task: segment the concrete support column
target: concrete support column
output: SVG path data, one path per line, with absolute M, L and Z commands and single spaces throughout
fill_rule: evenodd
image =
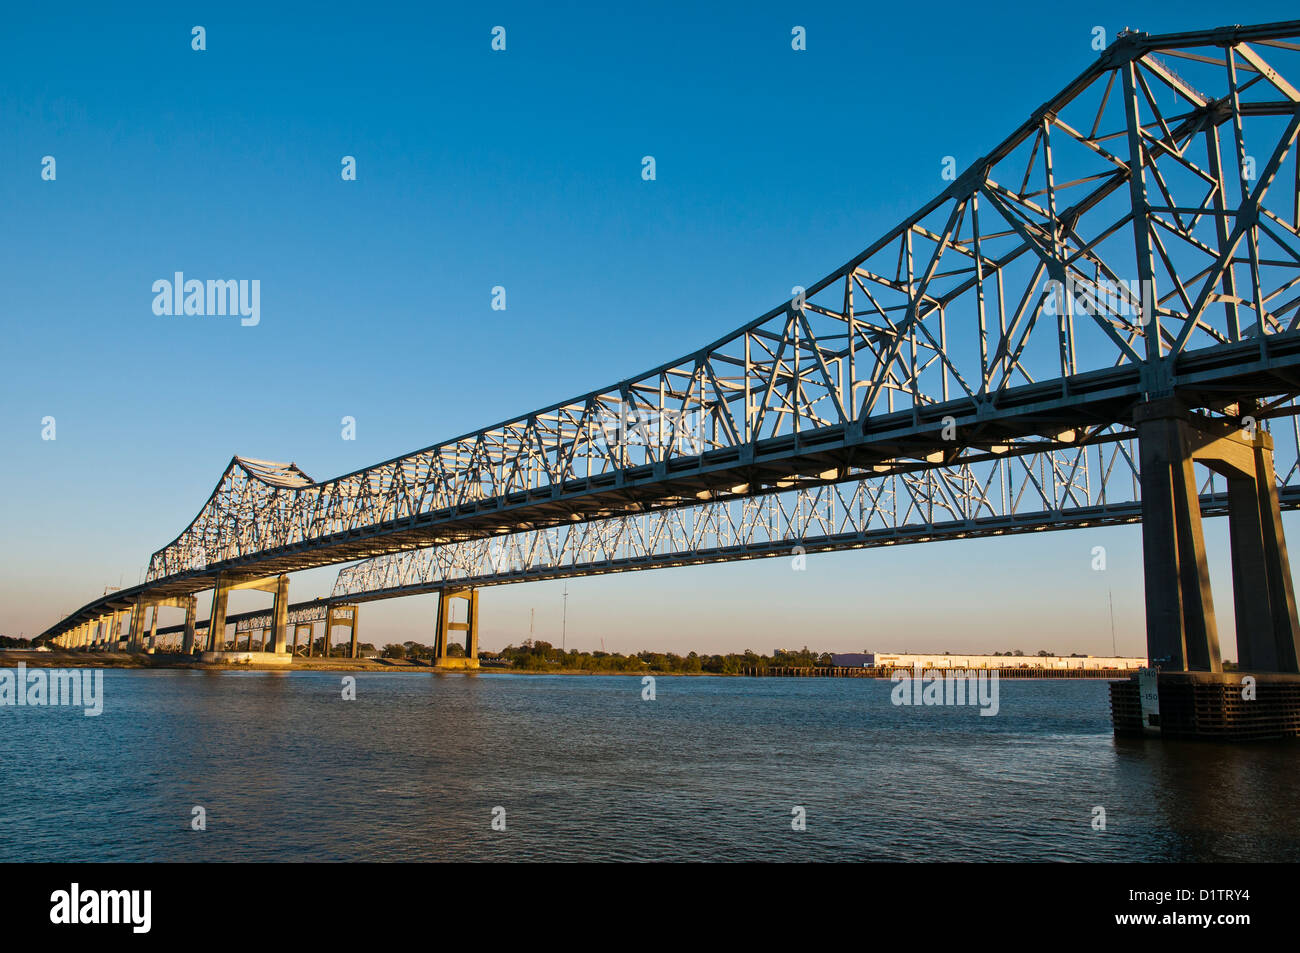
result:
M 209 651 L 217 652 L 224 650 L 224 638 L 229 592 L 229 588 L 223 584 L 222 578 L 218 576 L 213 591 L 212 603 L 209 621 Z
M 273 650 L 276 654 L 282 654 L 286 652 L 289 597 L 289 576 L 281 575 L 278 579 L 274 599 L 272 615 Z
M 121 638 L 122 617 L 122 612 L 119 610 L 112 613 L 108 638 L 107 649 L 110 651 L 116 651 L 117 645 Z
M 1222 671 L 1192 455 L 1186 424 L 1175 402 L 1162 400 L 1144 404 L 1134 413 L 1139 442 L 1143 527 L 1144 578 L 1149 657 L 1153 666 L 1176 671 Z
M 193 653 L 195 642 L 195 632 L 197 612 L 197 597 L 191 594 L 187 599 L 185 625 L 182 644 L 182 652 L 187 655 Z
M 438 605 L 435 626 L 433 653 L 435 665 L 439 664 L 446 656 L 448 637 L 451 625 L 451 614 L 447 591 L 443 590 L 438 593 Z
M 1271 436 L 1260 433 L 1259 438 L 1267 438 L 1267 444 L 1257 438 L 1255 450 L 1256 479 L 1266 561 L 1268 571 L 1275 671 L 1300 674 L 1300 624 L 1297 619 L 1297 607 L 1278 498 Z
M 1300 637 L 1295 598 L 1276 489 L 1271 436 L 1261 432 L 1255 436 L 1250 468 L 1245 472 L 1228 473 L 1230 535 L 1239 663 L 1241 671 L 1298 672 Z
M 352 608 L 351 635 L 351 643 L 350 658 L 355 659 L 358 657 L 358 639 L 359 617 L 359 606 L 355 605 Z
M 151 610 L 149 633 L 147 639 L 147 649 L 151 651 L 156 650 L 156 643 L 158 622 L 159 606 L 154 605 Z
M 468 658 L 477 661 L 479 652 L 479 594 L 476 589 L 470 591 L 469 607 L 468 614 L 469 625 L 466 635 L 466 654 Z
M 138 652 L 142 649 L 144 626 L 144 607 L 138 600 L 130 611 L 130 620 L 127 649 L 131 652 Z
M 328 606 L 324 623 L 322 656 L 329 659 L 331 646 L 330 642 L 332 629 L 334 624 L 334 610 L 333 606 Z
M 465 631 L 465 650 L 467 659 L 476 661 L 478 656 L 478 592 L 474 589 L 440 591 L 435 633 L 434 654 L 435 665 L 441 665 L 449 657 L 447 651 L 451 632 Z M 466 621 L 462 623 L 452 622 L 453 610 L 453 600 L 464 600 L 466 604 Z

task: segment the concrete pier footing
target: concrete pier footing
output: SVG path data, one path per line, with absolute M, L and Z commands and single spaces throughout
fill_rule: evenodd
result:
M 1272 437 L 1259 426 L 1254 403 L 1235 406 L 1236 420 L 1191 413 L 1174 398 L 1147 401 L 1133 412 L 1139 443 L 1148 657 L 1152 666 L 1127 680 L 1111 683 L 1112 719 L 1115 733 L 1229 740 L 1293 737 L 1300 734 L 1300 628 L 1276 489 Z M 1240 673 L 1223 671 L 1202 526 L 1195 463 L 1223 477 L 1227 486 L 1234 608 Z
M 1143 700 L 1141 678 L 1137 674 L 1126 680 L 1110 682 L 1110 699 L 1114 731 L 1117 736 L 1143 736 L 1168 739 L 1191 739 L 1233 741 L 1259 741 L 1300 737 L 1300 675 L 1272 673 L 1161 672 L 1147 676 L 1155 685 L 1157 696 Z

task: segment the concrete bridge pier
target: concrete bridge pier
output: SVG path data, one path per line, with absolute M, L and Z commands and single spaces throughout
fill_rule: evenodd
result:
M 251 579 L 233 580 L 221 573 L 214 584 L 212 607 L 208 623 L 207 653 L 221 653 L 225 651 L 225 628 L 227 624 L 229 592 L 250 589 L 272 593 L 274 601 L 269 637 L 266 629 L 259 629 L 258 651 L 270 655 L 285 656 L 287 639 L 289 580 L 287 575 Z M 250 623 L 247 633 L 247 640 L 244 650 L 249 653 L 254 652 L 254 629 Z M 239 651 L 239 630 L 236 626 L 233 648 Z M 278 664 L 285 659 L 267 659 L 264 661 Z M 187 640 L 191 620 L 187 613 Z M 210 661 L 221 660 L 214 656 Z
M 155 651 L 160 610 L 164 607 L 185 608 L 187 613 L 186 621 L 191 649 L 193 642 L 193 629 L 195 609 L 195 596 L 143 596 L 136 600 L 130 609 L 127 650 L 131 652 Z M 149 620 L 146 628 L 146 611 Z
M 350 634 L 350 647 L 348 657 L 355 659 L 358 655 L 359 605 L 328 605 L 326 611 L 323 640 L 323 649 L 324 657 L 329 658 L 331 653 L 333 629 L 337 626 L 347 626 Z M 309 638 L 309 658 L 311 655 L 311 643 Z
M 296 623 L 293 628 L 293 638 L 292 653 L 295 657 L 299 654 L 300 636 L 304 629 L 306 631 L 308 655 L 310 655 L 312 646 L 313 636 L 313 623 Z
M 1238 593 L 1236 609 L 1239 667 L 1244 671 L 1300 673 L 1300 634 L 1294 590 L 1277 495 L 1271 434 L 1257 432 L 1250 459 L 1241 461 L 1251 472 L 1228 473 L 1229 512 L 1234 592 Z
M 144 616 L 145 604 L 138 599 L 130 610 L 130 618 L 127 648 L 128 652 L 140 652 L 143 648 Z
M 273 651 L 277 654 L 283 654 L 287 652 L 287 638 L 289 595 L 289 577 L 281 574 L 276 581 L 276 585 L 272 613 L 272 631 Z
M 1194 434 L 1181 407 L 1171 400 L 1144 404 L 1134 416 L 1138 434 L 1143 515 L 1143 546 L 1148 655 L 1152 665 L 1169 670 L 1222 671 L 1193 461 Z
M 230 587 L 225 581 L 219 573 L 214 586 L 208 626 L 208 652 L 219 652 L 224 650 L 224 639 Z
M 197 596 L 191 595 L 186 598 L 185 604 L 186 614 L 182 645 L 182 653 L 189 655 L 194 653 L 197 610 Z
M 1300 735 L 1300 630 L 1276 488 L 1272 438 L 1251 418 L 1252 405 L 1238 408 L 1245 427 L 1191 413 L 1171 398 L 1140 405 L 1133 417 L 1139 441 L 1148 655 L 1155 673 L 1112 684 L 1112 711 L 1116 732 L 1233 739 Z M 1239 672 L 1224 674 L 1210 586 L 1195 472 L 1197 462 L 1226 478 Z
M 478 591 L 472 588 L 458 589 L 445 589 L 439 592 L 437 619 L 435 632 L 434 659 L 435 667 L 445 669 L 475 669 L 479 668 L 478 655 Z M 465 631 L 465 657 L 452 657 L 447 654 L 450 632 Z M 453 622 L 454 601 L 464 601 L 466 605 L 466 622 Z

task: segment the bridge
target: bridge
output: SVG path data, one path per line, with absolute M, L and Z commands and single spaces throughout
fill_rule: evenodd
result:
M 212 590 L 206 649 L 225 649 L 228 592 L 250 588 L 272 593 L 272 609 L 258 618 L 277 654 L 287 654 L 290 619 L 289 572 L 346 563 L 323 610 L 349 606 L 354 646 L 358 603 L 420 592 L 440 593 L 435 653 L 445 662 L 451 632 L 465 631 L 470 665 L 476 657 L 478 589 L 495 584 L 775 555 L 1142 521 L 1149 656 L 1164 671 L 1222 672 L 1201 518 L 1228 516 L 1240 666 L 1261 672 L 1296 673 L 1300 633 L 1280 513 L 1297 505 L 1294 398 L 1300 393 L 1300 21 L 1154 36 L 1127 31 L 1006 138 L 949 181 L 941 193 L 835 270 L 711 345 L 610 386 L 334 479 L 316 482 L 295 465 L 234 457 L 192 523 L 152 557 L 143 584 L 95 598 L 40 636 L 74 648 L 117 643 L 124 617 L 132 649 L 144 645 L 146 611 L 169 607 L 186 609 L 181 651 L 199 649 L 196 593 Z

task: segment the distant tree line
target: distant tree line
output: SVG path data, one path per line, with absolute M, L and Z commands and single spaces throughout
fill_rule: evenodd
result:
M 0 648 L 26 648 L 31 647 L 33 641 L 23 638 L 0 635 Z
M 684 656 L 673 653 L 643 651 L 628 655 L 598 651 L 562 650 L 545 641 L 527 640 L 518 646 L 510 645 L 497 654 L 514 668 L 527 671 L 572 670 L 600 672 L 641 672 L 735 674 L 746 668 L 765 669 L 775 667 L 830 667 L 833 663 L 831 653 L 817 653 L 806 646 L 798 650 L 774 649 L 772 655 L 763 655 L 747 649 L 744 653 L 704 655 L 692 651 Z
M 509 645 L 498 653 L 480 652 L 483 660 L 499 659 L 513 668 L 528 671 L 568 670 L 602 672 L 643 672 L 737 674 L 743 670 L 782 668 L 833 667 L 833 653 L 815 651 L 807 647 L 795 650 L 777 648 L 767 655 L 748 650 L 742 653 L 700 654 L 693 651 L 684 656 L 669 652 L 642 651 L 628 655 L 599 651 L 563 650 L 546 641 L 526 640 L 517 646 Z M 388 659 L 432 660 L 435 654 L 432 646 L 413 641 L 385 644 L 380 655 Z M 447 654 L 451 657 L 465 657 L 464 645 L 459 642 L 451 642 Z M 1027 654 L 1019 649 L 1005 652 L 993 652 L 994 656 L 1023 657 Z M 1039 650 L 1036 657 L 1050 657 L 1052 652 Z M 1068 657 L 1084 657 L 1076 653 Z
M 395 659 L 430 660 L 434 658 L 434 650 L 433 646 L 413 641 L 407 641 L 401 644 L 393 643 L 385 645 L 380 655 L 385 658 Z M 448 645 L 447 656 L 452 657 L 465 657 L 465 646 L 458 642 L 453 642 Z
M 351 645 L 350 640 L 344 639 L 333 643 L 328 657 L 341 658 L 351 657 Z M 248 643 L 242 633 L 239 638 L 233 641 L 227 640 L 224 644 L 224 648 L 229 651 L 243 651 Z M 325 640 L 319 637 L 311 641 L 311 649 L 313 656 L 325 657 Z M 377 649 L 373 644 L 366 642 L 358 642 L 358 656 L 376 655 Z M 306 653 L 306 642 L 301 642 L 298 647 L 301 652 Z M 287 646 L 291 648 L 293 644 L 290 632 L 290 637 L 287 641 Z M 254 645 L 259 645 L 258 641 L 254 640 Z M 266 644 L 270 644 L 269 638 Z
M 1061 657 L 1080 658 L 1086 656 L 1079 653 L 1072 653 L 1068 656 L 1058 656 L 1054 653 L 1046 650 L 1040 650 L 1036 653 L 1036 657 Z M 994 652 L 993 657 L 1022 657 L 1026 654 L 1021 650 L 1017 649 L 1012 651 L 1005 652 Z

